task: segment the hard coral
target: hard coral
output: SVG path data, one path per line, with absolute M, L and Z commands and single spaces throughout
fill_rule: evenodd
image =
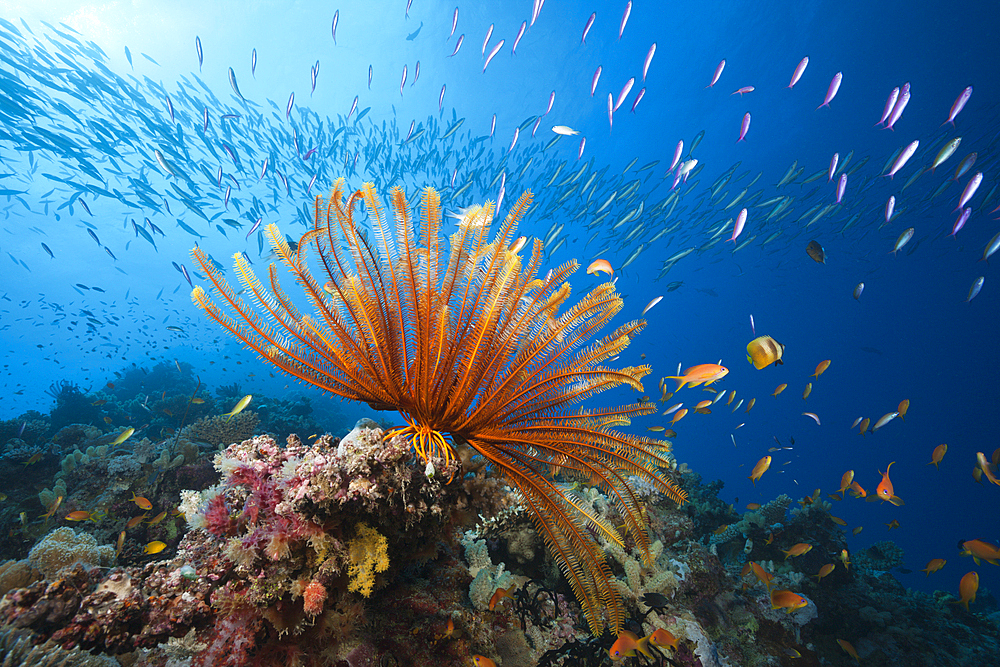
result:
M 72 528 L 62 527 L 54 530 L 33 547 L 29 553 L 28 560 L 31 566 L 39 570 L 48 578 L 54 578 L 58 571 L 77 562 L 93 565 L 110 566 L 115 560 L 114 546 L 109 545 L 99 546 L 93 536 L 85 532 L 76 533 Z

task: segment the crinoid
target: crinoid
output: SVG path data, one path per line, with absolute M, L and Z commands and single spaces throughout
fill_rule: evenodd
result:
M 612 500 L 636 546 L 650 562 L 648 530 L 641 501 L 628 485 L 627 476 L 639 476 L 681 504 L 687 496 L 663 475 L 670 443 L 615 431 L 632 417 L 656 412 L 652 402 L 586 410 L 572 406 L 603 390 L 626 384 L 642 392 L 641 378 L 651 372 L 648 366 L 613 369 L 599 364 L 621 352 L 646 322 L 630 321 L 599 341 L 592 338 L 623 307 L 612 283 L 603 283 L 563 312 L 558 312 L 571 293 L 566 278 L 579 266 L 573 260 L 537 279 L 543 244 L 535 240 L 528 265 L 521 265 L 526 238 L 515 238 L 516 227 L 531 202 L 530 192 L 522 195 L 491 240 L 492 202 L 467 212 L 447 245 L 441 235 L 440 195 L 432 188 L 423 189 L 419 225 L 416 230 L 402 189 L 391 190 L 392 222 L 370 183 L 348 196 L 342 179 L 335 184 L 330 198 L 314 200 L 315 223 L 293 251 L 274 224 L 265 230 L 276 253 L 315 307 L 315 315 L 302 315 L 279 284 L 276 266 L 269 266 L 269 289 L 264 287 L 241 254 L 234 255 L 235 267 L 252 307 L 233 290 L 203 251 L 195 247 L 193 255 L 216 289 L 223 310 L 198 286 L 191 292 L 195 304 L 261 356 L 288 373 L 333 394 L 399 412 L 406 425 L 387 434 L 407 437 L 424 463 L 479 453 L 519 495 L 582 605 L 593 633 L 622 628 L 623 612 L 597 533 L 620 545 L 625 542 L 617 530 L 553 477 L 558 474 L 597 486 Z M 363 202 L 371 237 L 359 229 L 357 203 Z M 306 267 L 307 256 L 320 263 L 319 280 Z

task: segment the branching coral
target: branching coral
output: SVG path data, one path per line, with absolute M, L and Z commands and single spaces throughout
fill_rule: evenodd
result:
M 348 543 L 348 551 L 350 559 L 350 565 L 348 571 L 351 580 L 348 590 L 358 592 L 365 597 L 370 597 L 374 586 L 376 573 L 384 572 L 388 569 L 389 563 L 386 538 L 377 531 L 364 523 L 360 523 L 357 527 L 357 536 Z

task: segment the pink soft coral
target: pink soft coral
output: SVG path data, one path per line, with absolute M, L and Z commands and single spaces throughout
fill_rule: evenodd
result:
M 327 596 L 327 590 L 320 582 L 313 580 L 306 587 L 303 593 L 304 606 L 304 610 L 307 615 L 315 616 L 321 613 Z

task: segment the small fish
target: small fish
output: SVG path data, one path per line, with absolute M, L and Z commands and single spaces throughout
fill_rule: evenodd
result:
M 796 557 L 805 554 L 812 550 L 813 546 L 807 543 L 798 543 L 786 550 L 779 550 L 786 554 L 785 561 L 790 557 Z
M 232 67 L 230 67 L 228 73 L 230 83 L 233 90 L 237 96 L 242 100 L 244 100 L 244 98 L 239 90 L 235 73 Z
M 853 298 L 858 301 L 864 290 L 865 286 L 864 282 L 859 282 L 855 287 L 853 293 Z
M 807 246 L 806 251 L 811 258 L 818 263 L 825 264 L 825 249 L 815 240 L 811 240 Z
M 816 577 L 818 581 L 832 573 L 836 566 L 836 563 L 829 563 L 822 566 L 817 574 L 812 576 Z
M 752 480 L 754 487 L 755 484 L 769 468 L 772 460 L 772 457 L 768 455 L 761 458 L 756 464 L 752 471 L 752 475 L 747 478 Z
M 888 530 L 897 529 L 899 528 L 899 524 L 898 520 L 895 519 L 890 522 L 886 524 L 888 528 Z
M 744 229 L 747 219 L 749 209 L 743 208 L 738 215 L 734 227 L 733 233 L 729 241 L 735 242 Z M 752 316 L 751 316 L 752 329 L 753 329 Z
M 888 501 L 895 505 L 900 506 L 904 502 L 894 494 L 894 489 L 889 477 L 889 470 L 894 462 L 891 462 L 884 473 L 880 472 L 882 475 L 882 480 L 876 489 L 876 495 L 875 497 L 884 501 Z
M 715 70 L 711 81 L 706 88 L 710 88 L 714 86 L 717 82 L 721 76 L 726 64 L 726 60 L 724 58 L 717 66 Z
M 915 140 L 906 146 L 894 162 L 890 170 L 886 175 L 891 179 L 906 163 L 913 155 L 919 146 L 919 140 Z
M 474 654 L 472 657 L 474 667 L 497 667 L 496 663 L 492 660 L 482 655 Z
M 632 7 L 632 2 L 629 0 L 626 5 L 623 15 L 620 22 L 619 33 L 619 42 L 621 38 L 626 25 L 629 19 Z
M 125 529 L 129 530 L 137 526 L 144 521 L 148 514 L 148 512 L 141 515 L 139 515 L 131 518 L 127 523 Z
M 802 396 L 803 400 L 806 400 L 811 393 L 812 389 L 812 383 L 810 382 L 805 386 L 804 391 Z
M 824 101 L 817 109 L 824 107 L 829 107 L 829 104 L 837 94 L 843 78 L 842 72 L 838 72 L 834 76 L 829 85 Z
M 962 141 L 962 137 L 957 137 L 941 148 L 932 164 L 931 169 L 932 173 L 934 173 L 937 167 L 951 157 L 955 152 Z
M 22 463 L 25 467 L 32 465 L 36 463 L 41 460 L 44 456 L 44 452 L 38 452 L 33 454 L 30 458 Z
M 493 612 L 499 604 L 505 599 L 512 602 L 514 598 L 514 594 L 516 590 L 516 584 L 506 589 L 502 588 L 497 588 L 493 595 L 492 595 L 488 604 L 488 609 Z
M 828 169 L 828 182 L 832 182 L 833 177 L 836 172 L 836 170 L 839 160 L 839 153 L 834 153 L 830 161 Z
M 695 387 L 703 384 L 707 386 L 727 375 L 730 370 L 718 364 L 701 364 L 686 369 L 683 376 L 667 376 L 666 379 L 675 379 L 678 384 L 677 391 L 686 386 Z
M 802 596 L 786 589 L 787 590 L 771 591 L 771 601 L 772 609 L 785 609 L 787 613 L 797 610 L 808 605 L 808 600 Z
M 657 296 L 649 302 L 640 315 L 645 315 L 648 311 L 660 302 L 663 298 L 663 296 Z
M 133 435 L 136 430 L 132 427 L 128 427 L 111 442 L 110 445 L 112 447 L 122 443 Z
M 773 393 L 772 396 L 776 397 L 786 389 L 788 385 L 785 383 L 783 383 L 779 385 L 778 386 Z
M 257 53 L 255 48 L 253 48 L 251 56 L 251 67 L 252 77 L 256 78 L 255 77 L 255 71 L 257 60 Z
M 979 577 L 977 572 L 973 571 L 963 576 L 960 582 L 959 589 L 960 599 L 952 603 L 964 605 L 967 611 L 969 610 L 969 602 L 975 602 L 977 592 L 979 585 Z
M 567 126 L 561 125 L 556 125 L 551 128 L 554 133 L 565 136 L 580 135 L 579 131 L 573 129 Z
M 839 204 L 842 202 L 842 199 L 845 192 L 848 179 L 847 172 L 841 174 L 838 184 L 836 192 L 836 203 Z
M 807 416 L 814 420 L 817 424 L 817 425 L 821 425 L 820 418 L 814 413 L 809 412 L 805 412 L 801 414 L 804 416 Z
M 965 187 L 962 194 L 958 205 L 955 210 L 956 212 L 963 207 L 970 200 L 977 190 L 982 182 L 983 178 L 983 172 L 977 172 Z
M 152 541 L 147 544 L 144 549 L 144 553 L 152 555 L 162 552 L 167 546 L 164 542 L 160 541 Z
M 797 65 L 792 75 L 790 83 L 787 87 L 788 89 L 792 89 L 802 76 L 809 62 L 808 56 L 806 56 Z
M 751 115 L 748 111 L 742 119 L 740 133 L 736 143 L 739 143 L 740 141 L 744 141 L 750 125 L 751 119 Z
M 54 255 L 50 248 L 43 242 L 41 244 L 42 247 L 49 256 L 54 259 Z
M 231 418 L 238 414 L 249 405 L 252 399 L 252 395 L 247 395 L 242 398 L 230 412 L 222 415 Z
M 813 375 L 811 376 L 817 378 L 825 372 L 829 367 L 831 363 L 831 360 L 825 360 L 820 362 L 817 366 Z
M 955 237 L 960 230 L 964 227 L 970 216 L 972 211 L 972 207 L 966 207 L 959 216 L 953 226 L 950 236 Z
M 449 36 L 449 40 L 453 36 L 456 29 L 459 15 L 459 9 L 460 8 L 456 7 L 453 13 L 453 17 L 451 29 Z
M 980 292 L 983 286 L 984 282 L 984 276 L 980 276 L 975 280 L 970 288 L 965 302 L 969 302 L 977 296 Z
M 524 34 L 527 26 L 527 21 L 523 21 L 515 39 L 512 49 L 512 55 L 516 55 L 516 49 Z
M 336 36 L 336 32 L 339 21 L 339 9 L 335 11 L 332 21 L 331 30 L 332 37 L 335 44 L 337 44 Z
M 874 125 L 877 126 L 885 123 L 893 109 L 900 93 L 900 88 L 896 86 L 890 93 L 885 104 L 880 120 Z
M 910 403 L 909 399 L 904 399 L 898 404 L 897 410 L 899 417 L 905 421 L 905 415 L 907 414 Z
M 460 36 L 456 43 L 453 53 L 447 57 L 452 57 L 456 55 L 459 51 L 464 41 L 464 33 L 460 35 Z M 370 90 L 371 78 L 371 65 L 369 71 L 369 88 Z
M 501 39 L 494 47 L 486 58 L 483 68 L 482 72 L 485 73 L 486 69 L 491 61 L 503 47 L 505 40 Z
M 910 88 L 910 83 L 906 82 L 902 88 L 885 124 L 885 128 L 892 130 L 894 125 L 900 118 L 911 97 Z
M 911 227 L 902 232 L 895 243 L 893 250 L 890 252 L 894 255 L 911 240 L 915 232 L 915 228 Z
M 196 48 L 196 53 L 198 58 L 199 66 L 199 71 L 201 71 L 203 62 L 203 53 L 201 41 L 199 36 L 196 36 L 195 44 Z
M 954 121 L 957 116 L 963 109 L 970 98 L 973 91 L 973 87 L 968 85 L 960 94 L 951 107 L 947 120 L 941 125 L 950 124 L 954 127 L 955 125 Z
M 845 640 L 841 639 L 837 639 L 838 643 L 841 647 L 848 655 L 854 659 L 859 662 L 860 660 L 857 652 L 851 643 Z
M 943 568 L 947 561 L 944 559 L 936 558 L 929 561 L 926 566 L 923 570 L 920 570 L 925 572 L 925 576 L 929 576 L 930 573 L 935 572 Z
M 753 92 L 756 88 L 753 86 L 744 86 L 731 93 L 731 95 L 740 94 L 741 96 L 746 93 Z
M 134 502 L 140 509 L 148 511 L 152 509 L 152 504 L 147 498 L 143 497 L 137 497 L 133 491 L 133 497 L 129 499 L 130 502 Z
M 585 27 L 582 34 L 581 43 L 584 44 L 588 33 L 593 25 L 596 18 L 596 12 L 593 12 L 590 16 L 586 23 Z
M 645 81 L 648 70 L 656 50 L 657 44 L 654 42 L 648 51 L 646 56 L 644 60 L 642 80 Z
M 148 521 L 148 525 L 156 525 L 159 523 L 167 516 L 168 512 L 166 509 Z
M 85 521 L 91 518 L 91 513 L 87 511 L 83 510 L 80 510 L 68 513 L 64 518 L 69 521 L 73 521 L 76 522 L 81 521 Z

